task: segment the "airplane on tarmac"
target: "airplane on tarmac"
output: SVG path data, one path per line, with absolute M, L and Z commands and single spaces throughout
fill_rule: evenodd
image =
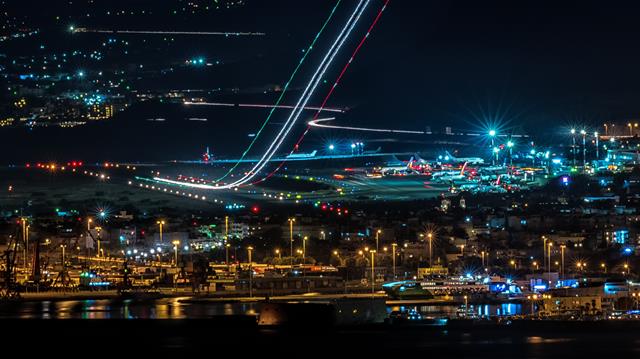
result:
M 455 163 L 465 163 L 465 162 L 469 164 L 484 164 L 484 159 L 483 159 L 479 157 L 456 157 L 451 154 L 447 151 L 445 151 L 445 155 L 444 157 L 440 156 L 437 158 L 440 160 L 449 161 Z

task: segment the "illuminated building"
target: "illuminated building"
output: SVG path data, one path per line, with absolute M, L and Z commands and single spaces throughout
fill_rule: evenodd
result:
M 114 113 L 114 106 L 110 104 L 95 104 L 90 107 L 88 118 L 91 120 L 102 120 L 112 118 Z

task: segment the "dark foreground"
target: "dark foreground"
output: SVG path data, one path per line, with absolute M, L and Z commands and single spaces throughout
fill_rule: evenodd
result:
M 640 325 L 633 323 L 609 322 L 605 323 L 585 322 L 523 322 L 505 326 L 461 324 L 455 327 L 394 327 L 386 325 L 348 327 L 314 326 L 312 322 L 305 326 L 270 328 L 258 327 L 254 316 L 221 316 L 208 319 L 170 319 L 166 320 L 140 319 L 81 320 L 4 319 L 0 321 L 5 350 L 32 355 L 62 353 L 66 356 L 111 355 L 151 354 L 155 357 L 180 357 L 184 354 L 202 353 L 208 357 L 233 355 L 239 357 L 257 356 L 314 357 L 321 355 L 331 357 L 373 355 L 393 355 L 399 358 L 423 355 L 435 358 L 609 358 L 615 355 L 637 355 L 640 350 Z

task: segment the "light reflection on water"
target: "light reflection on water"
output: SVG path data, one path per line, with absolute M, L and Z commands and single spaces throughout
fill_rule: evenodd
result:
M 183 298 L 169 298 L 143 301 L 127 300 L 78 300 L 30 302 L 12 303 L 0 306 L 0 318 L 41 319 L 165 319 L 208 318 L 223 315 L 256 315 L 259 311 L 260 303 L 220 303 L 212 302 L 196 303 L 182 302 Z
M 6 306 L 0 306 L 0 318 L 45 319 L 182 319 L 192 318 L 197 319 L 225 315 L 257 315 L 260 311 L 260 303 L 199 302 L 191 302 L 185 301 L 189 297 L 179 297 L 138 301 L 129 299 L 123 300 L 107 299 L 29 302 L 13 303 Z M 526 314 L 529 307 L 525 305 L 510 303 L 506 303 L 498 305 L 469 305 L 469 312 L 481 317 L 498 316 L 504 316 Z M 448 305 L 444 306 L 432 305 L 418 305 L 414 306 L 391 306 L 386 308 L 388 312 L 396 310 L 415 310 L 423 315 L 437 317 L 455 317 L 464 310 L 464 306 Z
M 509 316 L 527 314 L 529 313 L 528 306 L 516 303 L 504 303 L 496 305 L 490 304 L 469 304 L 468 313 L 481 317 Z M 456 317 L 458 313 L 464 313 L 465 309 L 464 305 L 459 306 L 453 305 L 418 305 L 410 306 L 391 306 L 387 307 L 388 314 L 392 311 L 405 311 L 414 310 L 422 315 L 438 317 Z

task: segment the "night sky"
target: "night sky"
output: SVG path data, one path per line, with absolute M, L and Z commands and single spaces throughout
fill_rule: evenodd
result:
M 561 1 L 424 1 L 392 0 L 328 105 L 350 107 L 351 111 L 340 120 L 344 124 L 413 129 L 448 126 L 458 129 L 484 130 L 487 123 L 498 123 L 505 131 L 528 132 L 534 135 L 556 135 L 573 124 L 593 129 L 605 122 L 640 119 L 638 96 L 640 53 L 638 49 L 640 9 L 631 2 Z M 165 8 L 152 15 L 115 18 L 102 16 L 82 17 L 82 1 L 74 1 L 74 6 L 62 1 L 43 2 L 30 0 L 4 2 L 9 14 L 25 17 L 27 24 L 44 29 L 43 35 L 32 42 L 15 42 L 0 51 L 10 57 L 35 51 L 28 47 L 42 42 L 51 47 L 91 46 L 102 38 L 97 35 L 70 36 L 65 30 L 68 25 L 149 29 L 263 31 L 268 35 L 261 39 L 226 40 L 205 38 L 185 39 L 163 53 L 149 53 L 148 62 L 170 61 L 200 53 L 225 59 L 225 67 L 191 75 L 179 75 L 139 82 L 140 89 L 164 89 L 194 87 L 237 87 L 247 91 L 240 98 L 273 104 L 275 96 L 259 92 L 272 85 L 283 85 L 335 2 L 323 0 L 246 1 L 244 6 L 212 13 L 168 16 Z M 16 145 L 29 149 L 26 158 L 37 158 L 46 152 L 65 156 L 83 146 L 93 147 L 88 140 L 69 147 L 66 139 L 102 134 L 106 141 L 105 147 L 145 135 L 167 141 L 159 154 L 164 158 L 189 158 L 207 144 L 223 155 L 236 156 L 248 142 L 246 133 L 255 132 L 266 116 L 266 112 L 221 113 L 216 120 L 221 127 L 204 131 L 182 125 L 155 132 L 149 130 L 143 118 L 163 116 L 180 118 L 203 115 L 176 113 L 176 109 L 157 109 L 147 106 L 136 106 L 107 124 L 91 125 L 79 130 L 55 132 L 56 141 L 50 143 L 51 130 L 0 130 L 0 135 L 6 139 L 0 149 L 5 150 Z M 375 0 L 349 43 L 330 71 L 329 82 L 336 76 L 382 4 L 383 0 Z M 329 39 L 354 5 L 356 1 L 344 0 L 323 39 Z M 149 7 L 150 1 L 96 1 L 98 7 L 125 8 Z M 312 55 L 294 86 L 298 90 L 321 54 Z M 341 136 L 345 134 L 333 133 L 312 135 L 306 145 L 311 149 L 329 136 Z M 314 102 L 319 103 L 328 89 L 328 84 L 314 96 Z M 292 91 L 285 102 L 294 102 L 297 93 Z M 95 157 L 106 157 L 114 152 L 95 152 Z M 118 68 L 116 63 L 105 63 L 106 68 Z M 7 94 L 2 92 L 2 101 L 9 101 Z M 296 137 L 305 127 L 301 126 L 296 129 Z M 127 135 L 118 135 L 123 131 L 132 131 Z

